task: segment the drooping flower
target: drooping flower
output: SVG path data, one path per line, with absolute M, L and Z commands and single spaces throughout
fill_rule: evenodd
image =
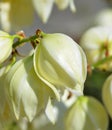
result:
M 84 82 L 86 78 L 87 68 L 86 58 L 84 53 L 80 46 L 68 36 L 64 34 L 58 33 L 54 33 L 56 34 L 43 34 L 41 40 L 40 38 L 40 43 L 35 50 L 34 55 L 34 67 L 35 71 L 39 77 L 44 82 L 49 86 L 53 86 L 60 90 L 62 90 L 66 88 L 73 92 L 79 94 L 77 95 L 82 95 L 83 93 L 83 88 Z
M 5 87 L 7 88 L 7 92 L 9 95 L 9 97 L 13 107 L 14 113 L 17 119 L 18 119 L 22 116 L 23 117 L 27 117 L 29 121 L 32 121 L 36 115 L 42 111 L 44 111 L 49 119 L 53 122 L 55 121 L 52 111 L 52 103 L 51 99 L 53 98 L 54 99 L 59 98 L 58 92 L 54 89 L 52 89 L 43 83 L 37 76 L 35 72 L 33 67 L 33 63 L 32 56 L 30 56 L 26 58 L 19 61 L 15 63 L 9 71 L 7 75 L 5 81 L 6 79 Z
M 0 32 L 0 64 L 6 60 L 9 56 L 11 54 L 13 41 L 14 40 L 14 36 L 12 36 L 5 32 L 1 31 Z
M 99 27 L 94 27 L 90 29 L 85 32 L 81 39 L 80 44 L 84 50 L 86 54 L 88 62 L 90 65 L 94 65 L 95 64 L 99 61 L 110 56 L 112 56 L 112 35 L 111 31 L 112 33 L 112 28 L 108 27 L 98 26 Z M 111 70 L 112 68 L 112 64 L 111 62 L 107 62 L 105 63 L 104 63 L 98 66 L 98 68 L 102 69 Z
M 65 130 L 107 130 L 108 126 L 108 116 L 103 106 L 99 101 L 92 97 L 82 96 L 80 96 L 67 112 L 65 118 Z
M 102 98 L 106 108 L 111 118 L 112 118 L 112 75 L 110 75 L 106 80 L 104 83 L 102 90 Z

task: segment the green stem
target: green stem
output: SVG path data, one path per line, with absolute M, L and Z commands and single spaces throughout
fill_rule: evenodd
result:
M 43 37 L 44 33 L 39 29 L 36 31 L 36 35 L 27 38 L 23 38 L 21 36 L 18 35 L 15 35 L 15 38 L 18 38 L 18 41 L 15 42 L 13 45 L 13 49 L 15 49 L 20 46 L 19 46 L 24 44 L 30 41 L 34 48 L 37 43 L 40 41 L 40 39 Z M 36 41 L 36 39 L 38 40 Z M 22 39 L 21 38 L 22 38 Z
M 112 56 L 108 56 L 110 57 L 107 57 L 101 60 L 94 64 L 93 65 L 94 68 L 98 67 L 98 66 L 103 64 L 112 60 Z
M 25 38 L 21 40 L 16 41 L 13 45 L 13 47 L 14 49 L 20 46 L 21 45 L 25 44 L 26 42 L 33 41 L 37 38 L 38 38 L 37 35 L 35 35 L 28 38 Z

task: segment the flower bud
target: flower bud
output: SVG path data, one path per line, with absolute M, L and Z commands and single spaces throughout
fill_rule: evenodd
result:
M 7 88 L 7 89 L 11 103 L 12 103 L 15 115 L 18 120 L 21 117 L 19 116 L 24 116 L 28 118 L 29 121 L 32 121 L 36 115 L 37 114 L 41 112 L 43 110 L 48 113 L 47 114 L 48 118 L 52 121 L 54 121 L 51 111 L 49 113 L 49 109 L 52 109 L 51 102 L 51 98 L 57 98 L 58 93 L 57 93 L 53 91 L 38 78 L 34 70 L 33 65 L 33 57 L 31 56 L 28 57 L 19 61 L 15 63 L 9 71 L 6 77 L 6 81 L 5 85 Z
M 104 83 L 102 90 L 102 98 L 105 106 L 111 118 L 112 118 L 112 75 L 110 75 L 106 80 Z
M 104 108 L 100 102 L 94 98 L 92 97 L 81 96 L 81 98 L 80 96 L 67 112 L 65 118 L 65 130 L 107 130 L 108 126 L 108 116 Z
M 34 67 L 35 71 L 41 80 L 42 80 L 49 86 L 53 86 L 60 90 L 62 90 L 66 88 L 69 89 L 75 93 L 79 95 L 82 95 L 83 93 L 83 88 L 84 82 L 86 78 L 87 68 L 86 58 L 84 53 L 83 51 L 78 44 L 69 37 L 67 35 L 59 33 L 54 33 L 56 34 L 43 34 L 42 38 L 40 41 L 40 43 L 35 50 L 34 55 Z
M 111 31 L 112 33 L 112 28 L 107 27 L 103 27 L 99 26 L 100 27 L 95 27 L 88 30 L 84 34 L 81 39 L 80 44 L 84 50 L 86 54 L 88 62 L 90 65 L 94 65 L 95 64 L 99 61 L 110 56 L 112 56 L 112 35 Z M 100 69 L 104 69 L 108 70 L 112 69 L 112 63 L 110 62 L 105 62 L 107 63 L 103 63 L 97 67 Z
M 14 37 L 9 35 L 8 33 L 1 31 L 0 32 L 0 64 L 6 60 L 9 56 L 11 54 L 13 41 L 14 39 Z

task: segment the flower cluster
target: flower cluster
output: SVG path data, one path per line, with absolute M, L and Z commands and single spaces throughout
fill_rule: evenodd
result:
M 84 50 L 87 57 L 88 66 L 89 66 L 91 70 L 91 74 L 95 69 L 98 70 L 106 72 L 104 73 L 106 74 L 108 73 L 104 82 L 101 89 L 101 97 L 108 114 L 109 114 L 110 118 L 112 118 L 112 110 L 111 112 L 112 106 L 111 104 L 112 100 L 112 65 L 112 36 L 111 31 L 112 33 L 112 27 L 105 24 L 105 26 L 102 25 L 93 27 L 86 31 L 82 36 L 80 40 L 80 44 Z M 107 124 L 105 123 L 105 126 L 103 126 L 104 123 L 102 123 L 103 129 L 107 129 L 106 127 Z M 69 117 L 71 120 L 69 121 L 67 118 L 67 120 L 69 123 L 69 126 L 71 122 L 70 121 L 73 119 L 73 117 Z M 84 129 L 88 130 L 89 125 L 86 127 L 85 123 L 84 125 Z M 73 106 L 75 111 L 76 108 L 77 110 L 77 103 Z M 96 115 L 100 117 L 101 117 L 100 112 Z M 74 120 L 77 120 L 75 119 L 77 115 L 74 113 L 75 114 L 74 116 Z M 102 76 L 101 78 L 100 76 L 98 80 L 101 80 Z M 103 118 L 106 119 L 106 121 L 104 122 L 107 122 L 107 120 L 106 117 Z M 73 126 L 73 128 L 77 127 L 79 126 Z M 93 118 L 91 114 L 90 116 L 94 119 L 94 116 Z M 96 121 L 97 119 L 93 120 Z M 83 108 L 84 110 L 86 109 L 84 108 Z M 95 103 L 94 104 L 95 106 Z M 103 112 L 102 113 L 103 115 Z M 97 122 L 98 124 L 98 121 Z M 97 124 L 96 125 L 97 127 Z
M 0 72 L 0 101 L 3 105 L 3 111 L 0 107 L 0 119 L 2 123 L 6 119 L 9 124 L 13 121 L 19 120 L 19 122 L 23 119 L 27 119 L 31 122 L 34 129 L 49 129 L 49 130 L 53 128 L 49 122 L 55 123 L 56 122 L 60 124 L 59 122 L 63 120 L 63 124 L 55 127 L 57 129 L 61 128 L 65 130 L 93 130 L 100 129 L 107 130 L 108 126 L 108 116 L 106 111 L 103 105 L 96 99 L 93 97 L 83 95 L 84 85 L 87 74 L 87 62 L 90 52 L 92 55 L 89 64 L 95 64 L 96 60 L 100 60 L 100 58 L 96 56 L 93 49 L 85 55 L 84 51 L 82 49 L 73 39 L 66 35 L 61 33 L 46 34 L 40 30 L 37 30 L 35 35 L 28 38 L 25 38 L 23 34 L 18 33 L 18 34 L 12 36 L 7 33 L 0 31 L 0 48 L 1 52 L 0 63 L 1 67 Z M 91 43 L 90 47 L 95 44 L 97 54 L 101 55 L 106 56 L 111 53 L 111 38 L 110 31 L 106 31 L 106 28 L 98 28 L 99 29 L 105 30 L 104 41 L 102 40 L 101 44 L 96 42 L 101 38 L 100 33 L 97 33 L 97 28 L 94 29 L 90 30 L 90 33 L 85 34 L 81 42 L 84 48 L 87 43 Z M 111 109 L 111 82 L 112 76 L 110 76 L 105 82 L 102 92 L 103 101 L 110 116 L 112 116 Z M 21 44 L 24 45 L 24 43 L 29 41 L 33 47 L 33 51 L 28 55 L 18 60 L 16 58 L 19 53 L 17 49 Z M 44 127 L 34 124 L 37 119 L 39 123 L 44 119 L 43 125 Z M 104 42 L 107 37 L 108 39 L 108 45 Z M 90 36 L 87 42 L 86 37 Z M 103 53 L 99 54 L 100 50 L 101 49 Z M 92 31 L 95 35 L 90 35 Z M 87 54 L 87 60 L 85 59 Z M 98 48 L 96 47 L 98 43 Z M 92 36 L 96 36 L 95 38 Z
M 64 34 L 58 33 L 50 34 L 46 34 L 38 30 L 35 37 L 34 41 L 33 42 L 31 38 L 31 43 L 36 45 L 34 48 L 33 54 L 30 54 L 30 55 L 23 58 L 18 61 L 14 61 L 6 67 L 5 76 L 3 84 L 0 87 L 4 87 L 10 103 L 12 104 L 12 107 L 15 115 L 17 119 L 20 119 L 20 117 L 27 117 L 29 121 L 32 121 L 36 115 L 40 114 L 41 112 L 45 112 L 46 115 L 50 121 L 54 123 L 55 121 L 55 117 L 53 113 L 53 103 L 55 100 L 60 101 L 60 99 L 64 92 L 66 90 L 74 95 L 78 96 L 83 95 L 84 83 L 86 78 L 87 70 L 87 64 L 86 57 L 83 51 L 79 45 L 68 36 Z M 13 50 L 16 49 L 16 45 L 13 41 L 12 38 L 17 38 L 17 35 L 11 36 L 10 37 L 7 33 L 1 32 L 0 42 L 1 46 L 0 47 L 0 51 L 3 47 L 6 48 L 3 52 L 5 51 L 5 54 L 1 61 L 2 64 L 7 58 L 11 52 L 11 50 L 9 54 L 8 52 L 13 48 Z M 20 40 L 20 44 L 22 41 L 20 38 L 17 44 Z M 2 41 L 1 39 L 4 38 L 6 39 Z M 35 44 L 38 42 L 40 44 Z

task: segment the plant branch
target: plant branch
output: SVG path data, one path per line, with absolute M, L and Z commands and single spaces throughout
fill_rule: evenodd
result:
M 21 35 L 21 31 L 20 34 L 15 36 L 17 38 L 19 39 L 13 44 L 13 49 L 15 49 L 21 45 L 22 45 L 30 41 L 34 48 L 36 44 L 39 43 L 41 38 L 43 37 L 44 33 L 39 29 L 37 29 L 36 33 L 37 34 L 27 38 L 24 38 L 25 33 L 24 35 L 23 31 Z M 22 34 L 22 38 L 21 36 Z
M 37 38 L 38 38 L 37 35 L 32 36 L 27 38 L 25 38 L 21 40 L 16 41 L 13 45 L 13 47 L 14 49 L 20 46 L 21 45 L 25 44 L 26 42 L 33 41 Z

